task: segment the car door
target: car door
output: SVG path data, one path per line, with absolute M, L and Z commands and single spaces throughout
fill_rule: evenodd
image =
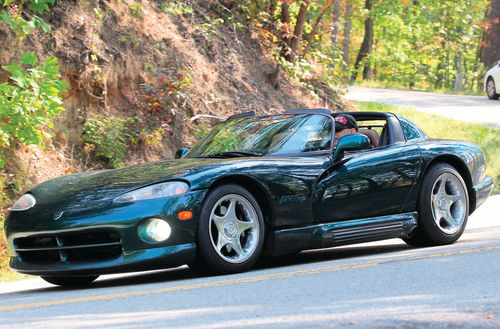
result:
M 317 210 L 316 215 L 319 222 L 330 222 L 387 215 L 398 213 L 405 203 L 414 183 L 421 160 L 421 151 L 415 144 L 407 143 L 400 143 L 384 147 L 361 152 L 346 156 L 351 158 L 344 163 L 334 165 L 322 174 L 314 189 Z

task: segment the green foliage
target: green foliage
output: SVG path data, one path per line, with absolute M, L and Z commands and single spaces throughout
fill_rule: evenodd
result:
M 30 34 L 35 30 L 41 27 L 45 33 L 50 33 L 50 27 L 43 20 L 43 19 L 36 15 L 32 15 L 31 20 L 25 20 L 20 9 L 18 13 L 11 15 L 6 9 L 0 10 L 0 21 L 4 21 L 9 27 L 17 33 L 18 37 L 24 37 Z M 54 6 L 55 0 L 27 0 L 23 1 L 9 0 L 5 0 L 2 7 L 6 7 L 10 5 L 14 5 L 21 9 L 22 9 L 23 5 L 28 4 L 28 9 L 41 15 L 42 14 L 49 9 L 49 4 Z
M 88 119 L 84 126 L 84 133 L 81 140 L 86 144 L 87 148 L 92 151 L 98 156 L 102 156 L 108 160 L 109 164 L 112 168 L 118 168 L 122 166 L 129 137 L 130 137 L 125 123 L 133 121 L 133 118 L 125 119 L 114 116 L 96 115 Z
M 220 35 L 219 34 L 218 30 L 224 23 L 224 19 L 220 18 L 217 18 L 213 19 L 209 16 L 207 15 L 204 19 L 208 22 L 200 24 L 194 26 L 195 31 L 196 31 L 201 34 L 202 37 L 210 43 L 211 42 L 216 38 Z
M 500 131 L 493 128 L 489 128 L 476 124 L 471 124 L 465 123 L 439 116 L 420 112 L 413 109 L 386 105 L 375 103 L 356 103 L 361 111 L 379 111 L 396 113 L 407 118 L 416 124 L 429 136 L 433 138 L 464 140 L 477 144 L 485 152 L 487 163 L 487 174 L 495 179 L 494 194 L 500 194 Z
M 162 2 L 161 6 L 163 10 L 167 13 L 175 16 L 179 16 L 193 13 L 193 8 L 189 6 L 185 6 L 182 2 Z
M 482 41 L 483 29 L 481 25 L 487 5 L 487 0 L 448 0 L 444 1 L 422 0 L 417 3 L 411 1 L 387 0 L 383 2 L 378 2 L 374 10 L 375 22 L 374 49 L 369 60 L 375 68 L 375 79 L 386 82 L 400 84 L 411 88 L 440 90 L 453 89 L 460 64 L 464 78 L 462 82 L 465 88 L 469 90 L 479 90 L 482 77 L 483 68 L 478 59 L 477 50 Z
M 136 18 L 139 18 L 143 16 L 142 4 L 140 3 L 136 3 L 136 4 L 129 6 L 129 10 L 131 15 Z
M 0 147 L 10 147 L 16 140 L 27 144 L 44 145 L 43 138 L 51 136 L 43 129 L 47 126 L 52 127 L 51 117 L 58 115 L 62 111 L 60 93 L 66 89 L 66 83 L 60 80 L 59 67 L 55 58 L 48 57 L 43 65 L 38 65 L 38 57 L 33 53 L 24 53 L 21 57 L 21 64 L 13 63 L 2 68 L 10 73 L 11 84 L 6 82 L 0 85 Z M 4 162 L 0 156 L 0 168 Z

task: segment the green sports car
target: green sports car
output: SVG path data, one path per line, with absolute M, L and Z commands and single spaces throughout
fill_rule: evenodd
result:
M 431 139 L 409 120 L 391 113 L 365 112 L 348 112 L 358 123 L 354 132 L 337 139 L 336 125 L 341 114 L 322 109 L 309 110 L 292 110 L 281 114 L 257 116 L 252 112 L 236 115 L 217 125 L 191 149 L 178 152 L 180 159 L 137 165 L 115 170 L 92 171 L 55 178 L 33 187 L 13 205 L 5 222 L 5 231 L 11 256 L 10 265 L 16 272 L 42 276 L 46 281 L 59 285 L 89 284 L 101 274 L 157 269 L 187 264 L 195 269 L 218 273 L 240 272 L 251 268 L 262 255 L 276 256 L 313 249 L 399 237 L 414 246 L 449 244 L 456 241 L 464 231 L 468 216 L 486 200 L 493 188 L 493 180 L 486 175 L 485 156 L 479 147 L 467 142 Z

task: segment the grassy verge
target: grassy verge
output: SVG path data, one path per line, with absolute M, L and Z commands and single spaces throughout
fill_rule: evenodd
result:
M 404 108 L 376 103 L 361 103 L 356 103 L 360 110 L 365 111 L 379 111 L 396 113 L 405 117 L 415 123 L 429 136 L 435 138 L 463 140 L 471 142 L 480 146 L 486 155 L 487 163 L 487 174 L 495 179 L 495 183 L 494 194 L 500 194 L 500 130 L 486 127 L 476 124 L 469 124 L 439 116 L 422 112 L 408 108 Z
M 422 86 L 417 86 L 411 89 L 406 85 L 399 84 L 394 82 L 388 82 L 372 80 L 367 81 L 361 81 L 354 84 L 355 86 L 364 87 L 374 88 L 391 89 L 399 90 L 416 91 L 421 91 L 437 93 L 444 94 L 465 95 L 480 96 L 486 96 L 485 92 L 481 90 L 468 90 L 456 91 L 452 89 L 435 89 L 430 86 L 426 87 Z

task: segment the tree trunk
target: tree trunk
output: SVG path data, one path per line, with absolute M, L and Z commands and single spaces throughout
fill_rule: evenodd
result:
M 487 68 L 492 67 L 496 62 L 500 60 L 500 0 L 491 0 L 490 11 L 488 19 L 488 22 L 491 23 L 491 28 L 486 31 L 485 36 L 485 44 L 482 53 L 482 61 Z
M 309 3 L 308 1 L 304 1 L 301 5 L 297 18 L 294 33 L 291 39 L 290 46 L 290 51 L 285 57 L 286 60 L 292 63 L 295 63 L 297 56 L 297 52 L 299 49 L 300 43 L 302 39 L 302 35 L 303 33 L 306 16 Z
M 355 63 L 354 68 L 351 79 L 352 81 L 356 80 L 359 67 L 364 59 L 369 56 L 372 50 L 373 43 L 373 39 L 374 19 L 372 11 L 373 10 L 374 0 L 365 0 L 365 7 L 368 11 L 368 16 L 365 21 L 365 33 L 363 41 Z M 370 64 L 366 63 L 363 70 L 363 79 L 367 79 L 371 77 L 371 69 Z
M 459 53 L 457 62 L 458 62 L 457 74 L 455 78 L 455 83 L 454 90 L 457 91 L 461 91 L 462 89 L 463 72 L 462 69 L 462 61 L 463 55 L 461 50 Z
M 274 71 L 270 77 L 270 83 L 275 89 L 279 89 L 279 84 L 281 72 L 281 66 L 278 62 Z M 289 6 L 288 2 L 283 2 L 281 6 L 281 19 L 282 23 L 290 23 Z M 280 53 L 280 57 L 285 57 L 290 51 L 291 38 L 287 37 L 282 37 L 282 43 Z
M 300 8 L 295 27 L 294 31 L 293 36 L 289 37 L 283 37 L 283 43 L 282 48 L 280 52 L 280 56 L 284 57 L 288 62 L 295 63 L 296 59 L 297 51 L 299 48 L 302 37 L 307 11 L 309 5 L 309 1 L 303 1 Z M 278 63 L 275 69 L 270 78 L 271 85 L 276 89 L 279 89 L 279 84 L 281 72 L 282 69 L 280 64 Z M 283 2 L 282 5 L 282 15 L 281 13 L 283 23 L 290 23 L 289 6 L 288 2 Z
M 350 43 L 352 24 L 352 19 L 353 7 L 350 1 L 346 5 L 345 19 L 344 24 L 344 29 L 342 43 L 342 56 L 344 63 L 343 68 L 344 73 L 345 71 L 344 79 L 347 81 L 350 68 Z
M 340 5 L 340 0 L 335 0 L 334 3 L 333 15 L 332 22 L 331 32 L 331 36 L 330 43 L 331 41 L 331 46 L 334 50 L 337 46 L 339 29 L 339 25 Z

